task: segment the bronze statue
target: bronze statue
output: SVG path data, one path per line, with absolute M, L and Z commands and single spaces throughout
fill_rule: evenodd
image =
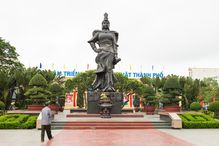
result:
M 115 31 L 110 31 L 109 27 L 110 23 L 108 19 L 108 15 L 106 12 L 104 15 L 104 19 L 102 23 L 102 30 L 94 30 L 93 33 L 93 38 L 88 41 L 88 42 L 94 51 L 94 52 L 98 53 L 95 60 L 97 64 L 96 77 L 92 85 L 94 90 L 106 91 L 110 92 L 114 92 L 115 90 L 113 86 L 114 86 L 114 82 L 116 79 L 113 74 L 113 70 L 115 65 L 122 59 L 118 58 L 117 50 L 118 44 L 117 46 L 118 37 L 118 33 Z M 96 47 L 96 43 L 98 44 L 99 48 Z

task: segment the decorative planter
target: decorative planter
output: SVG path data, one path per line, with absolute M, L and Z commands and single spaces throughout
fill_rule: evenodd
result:
M 177 105 L 175 106 L 164 106 L 164 110 L 167 112 L 180 112 L 181 110 L 181 108 Z
M 37 105 L 28 105 L 28 108 L 26 108 L 30 111 L 41 111 L 44 107 L 44 105 L 39 105 L 35 104 Z
M 155 110 L 155 106 L 145 105 L 144 108 L 144 112 L 145 110 L 146 114 L 151 115 L 153 115 Z

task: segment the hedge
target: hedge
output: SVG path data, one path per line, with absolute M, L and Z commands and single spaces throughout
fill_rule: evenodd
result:
M 212 112 L 219 111 L 219 101 L 215 101 L 217 102 L 210 103 L 209 107 L 208 108 L 209 111 L 214 111 Z
M 190 110 L 198 111 L 202 109 L 201 108 L 200 103 L 196 102 L 194 102 L 190 104 Z
M 187 113 L 179 115 L 180 116 L 182 120 L 182 124 L 183 128 L 189 129 L 194 128 L 219 128 L 219 121 L 217 121 L 209 116 L 204 114 L 196 114 Z
M 0 129 L 28 129 L 35 128 L 36 126 L 36 121 L 37 117 L 35 116 L 16 114 L 12 114 L 8 115 L 0 116 Z

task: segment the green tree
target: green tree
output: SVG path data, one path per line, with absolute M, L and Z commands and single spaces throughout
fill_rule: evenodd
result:
M 153 82 L 151 78 L 152 77 L 144 77 L 140 78 L 140 81 L 144 84 L 150 86 L 152 86 L 152 82 Z
M 40 74 L 36 74 L 31 80 L 30 79 L 29 86 L 32 87 L 25 92 L 25 96 L 29 97 L 30 98 L 32 103 L 35 104 L 44 104 L 47 100 L 47 99 L 50 95 L 52 93 L 47 90 L 47 82 L 45 78 Z
M 17 55 L 16 51 L 15 47 L 11 46 L 10 43 L 7 42 L 0 37 L 0 76 L 1 80 L 0 85 L 0 98 L 5 104 L 7 109 L 9 105 L 10 105 L 12 96 L 16 85 L 16 81 L 13 75 L 14 75 L 15 71 L 18 69 L 22 68 L 24 66 L 19 62 L 18 57 L 18 53 Z
M 145 87 L 144 84 L 143 85 L 140 81 L 133 79 L 129 79 L 127 85 L 127 90 L 132 92 L 138 95 L 139 96 L 143 96 Z
M 15 47 L 12 46 L 7 42 L 0 37 L 0 70 L 12 71 L 12 70 L 22 66 L 23 65 L 19 62 L 18 57 L 18 53 L 17 55 Z
M 193 85 L 193 81 L 192 78 L 190 78 L 180 77 L 179 80 L 180 85 L 182 89 L 182 96 L 183 98 L 182 103 L 184 104 L 182 104 L 185 109 L 188 109 L 190 104 L 189 103 L 188 99 L 191 95 L 193 93 L 191 93 Z
M 9 82 L 8 77 L 9 77 L 6 71 L 4 71 L 0 70 L 0 100 L 4 102 L 5 105 L 7 103 L 8 93 L 9 95 L 9 90 L 10 86 L 9 88 Z
M 193 88 L 194 86 L 193 91 L 194 97 L 198 96 L 200 93 L 200 88 L 201 90 L 200 85 L 200 80 L 199 79 L 195 79 L 194 82 Z M 195 101 L 195 100 L 193 97 L 194 101 Z
M 158 78 L 160 77 L 152 78 L 148 77 L 144 77 L 140 79 L 143 84 L 146 85 L 144 91 L 144 104 L 147 105 L 156 105 L 160 99 L 161 97 L 163 86 L 164 86 L 165 78 Z
M 16 81 L 16 107 L 18 107 L 20 109 L 25 109 L 27 104 L 26 99 L 28 98 L 23 94 L 30 88 L 29 83 L 30 81 L 33 76 L 40 72 L 40 71 L 37 67 L 34 67 L 30 68 L 19 68 L 15 70 L 13 75 L 12 75 L 13 77 Z
M 158 103 L 156 96 L 156 93 L 153 87 L 151 86 L 146 86 L 144 92 L 144 104 L 147 105 L 156 105 L 154 104 Z
M 183 96 L 182 104 L 184 109 L 189 109 L 189 106 L 191 103 L 196 101 L 196 100 L 195 96 L 196 98 L 199 94 L 200 86 L 200 81 L 196 79 L 194 80 L 190 77 L 180 77 L 179 79 L 180 85 L 182 88 L 182 98 Z
M 71 84 L 69 79 L 68 82 L 64 85 L 66 86 L 65 88 L 69 90 L 70 89 L 73 87 L 73 89 L 78 89 L 78 97 L 77 104 L 79 107 L 83 107 L 84 103 L 85 91 L 89 89 L 91 89 L 92 82 L 93 82 L 95 77 L 94 70 L 89 71 L 83 72 L 82 72 L 72 79 L 72 86 L 69 84 Z M 72 91 L 71 89 L 70 91 Z
M 218 84 L 217 81 L 212 78 L 204 78 L 203 81 L 203 83 L 201 87 L 200 95 L 201 95 L 203 96 L 205 101 L 208 102 L 212 102 L 213 97 L 216 96 L 218 88 Z
M 163 92 L 163 96 L 162 101 L 164 104 L 165 105 L 175 105 L 180 101 L 179 97 L 181 94 L 181 88 L 179 82 L 178 76 L 174 75 L 170 75 L 172 76 L 168 76 L 166 81 L 164 85 Z
M 7 109 L 10 105 L 12 98 L 12 96 L 14 92 L 16 85 L 16 81 L 14 77 L 15 76 L 10 75 L 8 71 L 6 70 L 0 70 L 0 100 L 3 101 L 6 106 Z
M 219 101 L 219 89 L 217 89 L 216 93 L 215 97 L 216 95 L 216 101 Z
M 46 79 L 48 84 L 51 84 L 52 83 L 56 76 L 55 72 L 50 70 L 43 70 L 39 72 L 41 73 L 40 74 Z
M 51 92 L 50 101 L 54 104 L 59 101 L 61 100 L 59 99 L 64 97 L 64 91 L 63 93 L 64 89 L 57 83 L 51 83 L 53 84 L 49 85 L 49 91 Z
M 65 83 L 65 92 L 69 92 L 73 91 L 73 90 L 75 86 L 73 86 L 73 79 L 67 79 Z
M 66 81 L 64 76 L 56 75 L 54 79 L 53 78 L 53 82 L 55 82 L 62 86 L 63 88 L 65 85 L 65 81 Z
M 17 81 L 18 80 L 20 79 L 18 78 L 23 79 L 23 80 L 19 83 L 25 87 L 23 88 L 27 88 L 29 84 L 30 81 L 33 77 L 34 76 L 38 73 L 40 73 L 40 71 L 37 67 L 34 67 L 30 68 L 25 68 L 22 70 L 20 70 L 20 73 L 18 73 Z
M 160 78 L 158 77 L 152 79 L 152 84 L 155 91 L 155 94 L 161 87 L 162 89 L 162 82 Z
M 125 76 L 121 73 L 114 73 L 115 76 L 117 80 L 114 85 L 116 90 L 119 90 L 121 92 L 128 92 L 128 79 L 129 81 L 128 77 Z

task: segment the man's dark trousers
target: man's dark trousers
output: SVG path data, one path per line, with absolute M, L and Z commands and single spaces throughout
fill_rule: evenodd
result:
M 52 139 L 51 130 L 51 125 L 41 125 L 41 141 L 44 142 L 45 130 L 47 134 L 47 136 L 49 140 Z

